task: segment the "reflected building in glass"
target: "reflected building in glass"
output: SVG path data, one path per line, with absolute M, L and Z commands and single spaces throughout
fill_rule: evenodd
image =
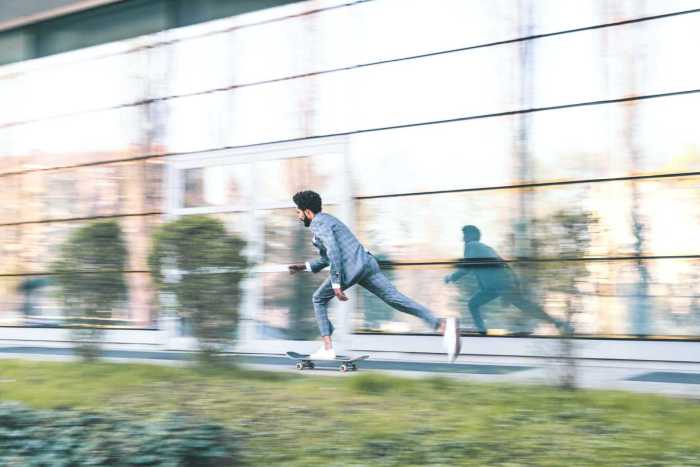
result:
M 693 60 L 693 44 L 700 43 L 699 15 L 681 1 L 613 2 L 375 0 L 355 3 L 305 1 L 0 67 L 0 264 L 0 325 L 60 326 L 62 312 L 48 268 L 70 231 L 96 219 L 118 219 L 129 245 L 129 306 L 112 312 L 122 327 L 158 328 L 161 313 L 146 262 L 153 230 L 168 217 L 204 213 L 220 218 L 229 230 L 248 241 L 247 253 L 255 265 L 246 283 L 243 340 L 313 340 L 317 338 L 310 297 L 324 275 L 290 276 L 279 266 L 313 258 L 310 233 L 296 222 L 291 195 L 301 189 L 314 189 L 323 195 L 327 210 L 345 221 L 380 260 L 398 288 L 443 316 L 461 315 L 465 333 L 474 329 L 467 303 L 479 286 L 471 275 L 452 285 L 442 281 L 463 260 L 462 225 L 478 225 L 484 241 L 507 262 L 526 294 L 552 316 L 569 321 L 579 336 L 627 338 L 697 338 L 700 334 L 700 131 L 700 62 Z M 431 334 L 419 320 L 383 307 L 364 291 L 356 290 L 348 306 L 332 308 L 343 333 Z M 556 336 L 558 330 L 521 312 L 502 299 L 481 307 L 490 335 Z

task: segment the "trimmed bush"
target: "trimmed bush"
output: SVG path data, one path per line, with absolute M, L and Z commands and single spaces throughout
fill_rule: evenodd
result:
M 200 357 L 210 362 L 234 340 L 242 293 L 240 285 L 247 271 L 248 263 L 243 253 L 245 242 L 237 237 L 228 234 L 222 222 L 217 219 L 202 215 L 184 216 L 165 224 L 155 233 L 149 263 L 152 275 L 161 292 L 174 296 L 178 315 L 189 320 L 200 347 Z
M 99 345 L 104 335 L 99 324 L 101 318 L 111 318 L 113 309 L 126 304 L 128 297 L 128 289 L 124 273 L 127 265 L 127 250 L 120 226 L 116 221 L 98 221 L 84 226 L 73 232 L 61 248 L 59 258 L 50 266 L 60 288 L 68 321 L 72 326 L 72 338 L 76 344 L 76 351 L 86 359 L 96 359 L 99 355 Z
M 2 403 L 0 407 L 0 465 L 33 465 L 70 466 L 75 465 L 120 466 L 146 465 L 151 466 L 230 466 L 240 464 L 238 436 L 219 425 L 205 422 L 183 414 L 169 414 L 159 420 L 137 421 L 113 415 L 81 412 L 70 410 L 34 410 L 15 403 Z

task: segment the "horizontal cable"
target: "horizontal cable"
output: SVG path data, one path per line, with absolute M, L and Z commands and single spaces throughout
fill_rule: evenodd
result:
M 150 274 L 150 270 L 106 270 L 104 271 L 69 271 L 61 273 L 53 272 L 43 272 L 21 273 L 0 273 L 0 277 L 25 277 L 48 276 L 56 276 L 64 274 L 113 274 L 117 273 L 130 274 Z
M 619 261 L 638 261 L 661 260 L 673 259 L 678 260 L 689 260 L 700 259 L 700 254 L 693 255 L 680 255 L 628 256 L 592 257 L 531 258 L 525 257 L 510 260 L 500 259 L 456 259 L 448 260 L 400 261 L 391 261 L 377 260 L 381 267 L 388 268 L 414 266 L 440 266 L 463 267 L 492 267 L 495 265 L 501 265 L 525 263 L 547 263 L 570 262 L 596 262 Z
M 89 221 L 111 219 L 134 217 L 142 217 L 158 215 L 163 215 L 164 213 L 160 211 L 153 211 L 155 212 L 135 213 L 119 214 L 95 216 L 79 217 L 66 218 L 46 219 L 31 221 L 24 221 L 9 223 L 0 223 L 0 227 L 20 226 L 25 225 L 40 224 L 66 222 L 72 222 Z
M 472 192 L 495 190 L 536 188 L 544 187 L 570 185 L 593 183 L 599 183 L 621 181 L 630 181 L 651 180 L 683 177 L 700 176 L 700 172 L 681 172 L 679 173 L 668 173 L 645 175 L 639 175 L 616 177 L 554 181 L 546 182 L 536 182 L 521 184 L 502 185 L 470 188 L 413 192 L 406 192 L 390 194 L 358 196 L 352 198 L 356 200 L 365 200 L 416 196 L 431 195 Z
M 558 258 L 521 258 L 509 260 L 494 260 L 490 259 L 468 260 L 461 259 L 445 260 L 403 261 L 388 261 L 378 260 L 379 265 L 384 269 L 417 266 L 460 267 L 492 267 L 496 265 L 527 263 L 587 262 L 645 261 L 658 260 L 693 260 L 700 259 L 700 254 L 696 255 L 668 255 L 646 256 L 624 256 L 602 257 Z M 68 271 L 63 274 L 97 274 L 101 273 L 150 274 L 151 270 L 107 270 L 105 271 Z M 21 277 L 44 276 L 53 276 L 62 274 L 53 272 L 36 272 L 34 273 L 12 273 L 0 274 L 0 277 Z M 236 273 L 241 271 L 232 269 L 219 271 L 207 272 L 207 274 Z
M 146 155 L 129 157 L 125 158 L 114 159 L 93 161 L 75 164 L 69 164 L 60 166 L 48 167 L 43 167 L 27 169 L 8 172 L 0 173 L 0 177 L 18 175 L 30 173 L 50 171 L 70 169 L 103 165 L 112 164 L 118 164 L 128 162 L 146 161 L 147 160 L 162 158 L 166 156 L 166 154 L 148 154 Z

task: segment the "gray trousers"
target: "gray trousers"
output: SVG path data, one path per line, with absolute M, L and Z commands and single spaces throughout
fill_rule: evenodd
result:
M 438 329 L 441 320 L 434 316 L 430 310 L 412 300 L 398 291 L 380 270 L 378 263 L 373 257 L 366 271 L 356 283 L 368 290 L 394 309 L 420 318 L 428 324 L 433 329 Z M 313 304 L 315 316 L 319 326 L 321 336 L 328 336 L 332 335 L 334 328 L 328 317 L 327 305 L 335 296 L 329 276 L 322 284 L 313 295 Z M 355 284 L 349 284 L 344 290 Z

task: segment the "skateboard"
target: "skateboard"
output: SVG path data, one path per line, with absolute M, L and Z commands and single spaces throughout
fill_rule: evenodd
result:
M 363 355 L 351 357 L 338 355 L 334 360 L 317 360 L 320 361 L 331 361 L 340 362 L 339 370 L 342 372 L 355 371 L 357 370 L 357 362 L 368 359 L 370 355 Z M 314 369 L 315 366 L 313 361 L 309 359 L 310 355 L 308 354 L 302 354 L 295 352 L 286 352 L 286 356 L 291 359 L 297 360 L 296 367 L 299 370 L 310 369 Z

